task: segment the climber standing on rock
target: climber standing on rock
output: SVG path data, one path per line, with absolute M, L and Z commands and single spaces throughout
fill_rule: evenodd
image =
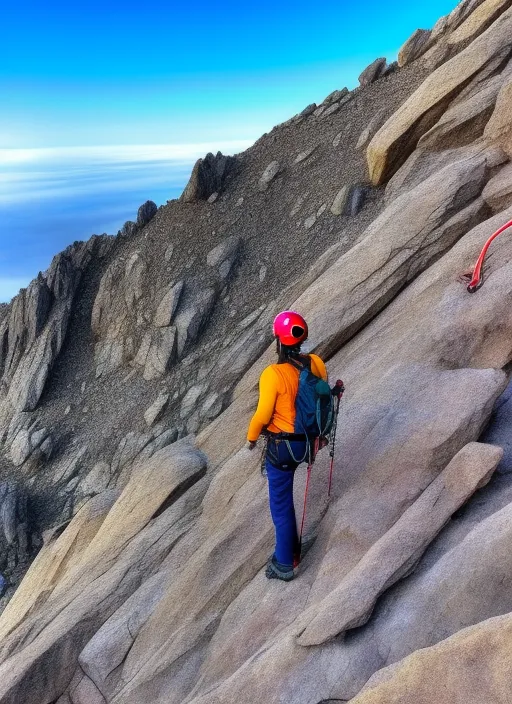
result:
M 284 311 L 275 318 L 273 332 L 276 339 L 278 361 L 265 369 L 261 375 L 259 384 L 260 394 L 258 406 L 249 427 L 247 438 L 249 449 L 254 449 L 258 438 L 263 431 L 267 438 L 265 465 L 268 481 L 270 510 L 275 529 L 275 551 L 267 566 L 266 578 L 290 581 L 294 576 L 294 569 L 300 561 L 300 545 L 296 521 L 293 497 L 294 470 L 303 462 L 312 463 L 318 444 L 318 438 L 329 432 L 333 418 L 333 404 L 331 391 L 327 383 L 327 372 L 324 362 L 315 354 L 306 355 L 301 353 L 301 346 L 308 336 L 308 326 L 303 316 L 291 311 Z

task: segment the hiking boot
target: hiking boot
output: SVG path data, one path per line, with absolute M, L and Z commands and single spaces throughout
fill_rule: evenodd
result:
M 265 572 L 265 576 L 269 579 L 278 579 L 287 582 L 293 580 L 295 575 L 294 576 L 293 565 L 285 565 L 276 561 L 274 557 L 272 557 L 268 564 Z

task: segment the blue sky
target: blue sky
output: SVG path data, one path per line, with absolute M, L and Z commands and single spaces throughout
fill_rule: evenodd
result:
M 456 0 L 431 0 L 427 3 L 412 3 L 408 0 L 352 2 L 261 1 L 257 3 L 223 2 L 136 2 L 124 1 L 28 2 L 21 0 L 2 9 L 3 30 L 0 45 L 0 300 L 6 300 L 49 264 L 51 256 L 72 240 L 87 237 L 94 232 L 114 231 L 133 214 L 138 204 L 150 197 L 160 204 L 180 193 L 195 158 L 210 148 L 236 152 L 313 101 L 318 102 L 335 88 L 356 86 L 359 72 L 378 55 L 393 59 L 401 45 L 417 27 L 431 27 L 439 17 L 452 9 Z

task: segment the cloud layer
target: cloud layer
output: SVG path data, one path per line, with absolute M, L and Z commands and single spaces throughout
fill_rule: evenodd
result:
M 178 197 L 187 181 L 194 162 L 209 151 L 221 151 L 227 154 L 237 153 L 251 145 L 249 141 L 226 141 L 222 142 L 173 145 L 146 145 L 48 148 L 36 149 L 0 149 L 0 302 L 9 300 L 40 271 L 47 268 L 53 256 L 71 242 L 87 238 L 94 233 L 115 233 L 127 219 L 134 219 L 139 204 L 150 198 L 160 205 L 170 199 Z

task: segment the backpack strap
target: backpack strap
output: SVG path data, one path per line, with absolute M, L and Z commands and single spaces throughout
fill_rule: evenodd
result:
M 310 355 L 301 356 L 301 360 L 303 360 L 303 362 L 293 358 L 288 358 L 287 363 L 300 371 L 307 369 L 311 372 L 311 359 Z

